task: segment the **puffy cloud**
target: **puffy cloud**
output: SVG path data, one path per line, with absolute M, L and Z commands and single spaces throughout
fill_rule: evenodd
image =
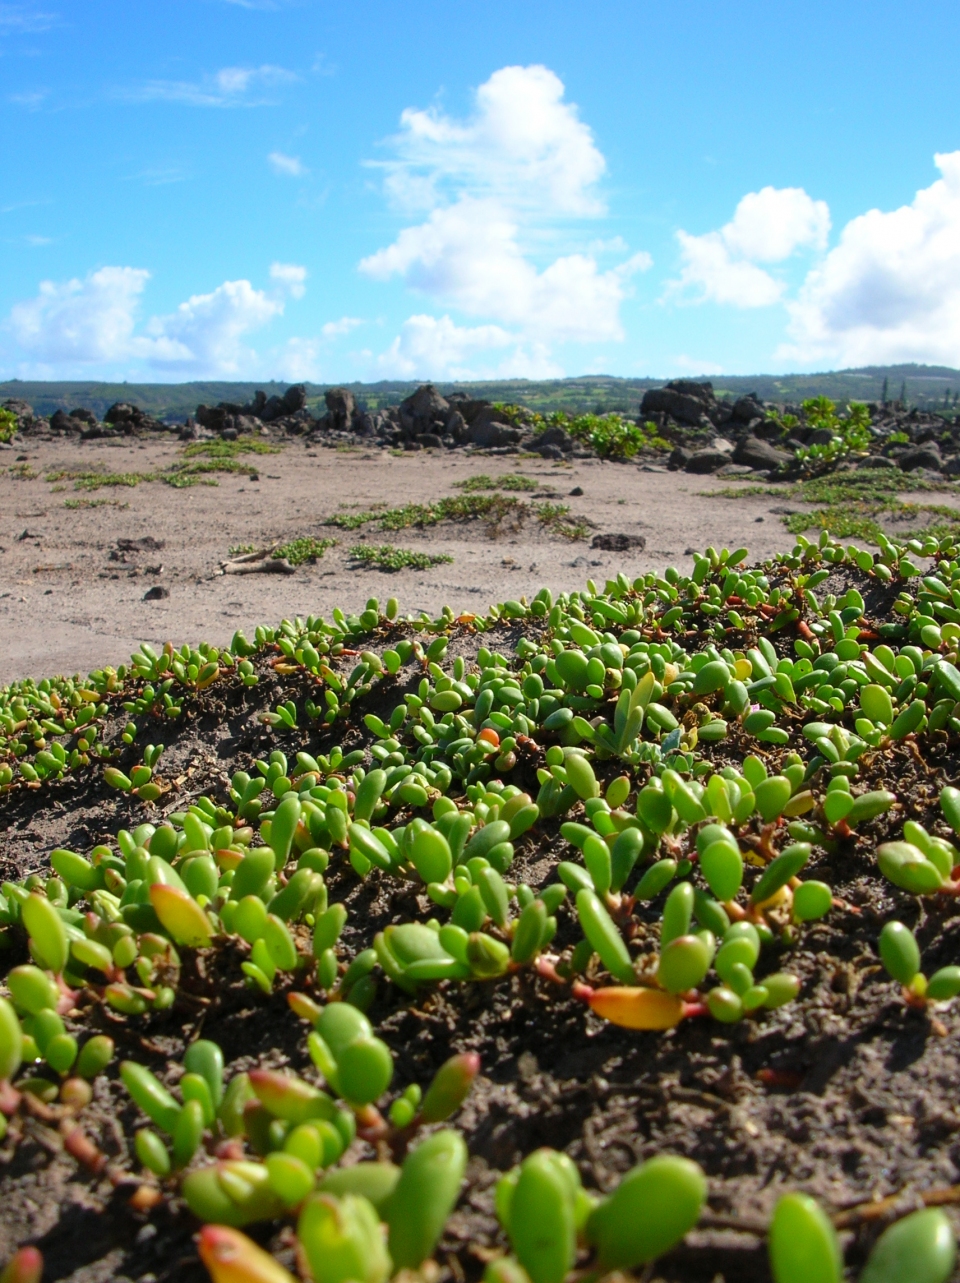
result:
M 128 354 L 133 340 L 136 306 L 150 275 L 146 270 L 127 267 L 104 267 L 82 279 L 74 279 L 60 283 L 45 281 L 41 283 L 38 296 L 13 306 L 6 327 L 12 334 L 17 347 L 31 361 L 43 366 L 80 365 L 105 363 Z
M 375 360 L 380 374 L 394 377 L 428 379 L 466 379 L 508 377 L 521 377 L 535 379 L 562 377 L 563 370 L 552 357 L 547 344 L 526 341 L 497 325 L 459 326 L 447 315 L 437 318 L 426 313 L 409 317 L 388 349 Z M 479 361 L 480 353 L 492 354 L 500 353 Z
M 257 356 L 246 347 L 243 339 L 251 330 L 258 329 L 283 311 L 283 303 L 254 288 L 248 280 L 226 281 L 210 293 L 191 297 L 168 316 L 154 318 L 146 325 L 146 337 L 135 340 L 133 350 L 136 355 L 146 357 L 152 365 L 185 373 L 206 373 L 234 374 L 251 367 Z
M 308 273 L 305 267 L 298 265 L 275 262 L 270 266 L 270 278 L 295 299 L 302 298 L 307 290 L 305 284 Z
M 677 232 L 683 263 L 679 279 L 668 284 L 668 293 L 689 288 L 699 290 L 697 301 L 711 301 L 746 308 L 765 306 L 775 303 L 780 299 L 784 286 L 763 269 L 743 259 L 734 260 L 718 231 L 699 236 L 692 236 L 681 230 Z
M 493 325 L 470 327 L 457 326 L 447 315 L 439 318 L 423 314 L 411 316 L 402 326 L 400 334 L 395 338 L 389 349 L 378 358 L 377 364 L 384 373 L 402 378 L 426 378 L 433 377 L 470 378 L 473 372 L 465 362 L 477 352 L 504 347 L 512 341 L 512 336 L 500 327 Z
M 695 236 L 681 230 L 677 232 L 682 262 L 680 278 L 668 284 L 668 294 L 690 289 L 696 292 L 696 301 L 711 301 L 746 308 L 769 306 L 781 300 L 786 285 L 756 264 L 782 262 L 800 249 L 824 249 L 830 227 L 829 209 L 824 201 L 815 201 L 801 188 L 776 189 L 768 186 L 744 196 L 738 204 L 732 220 L 719 230 Z
M 575 106 L 564 101 L 564 84 L 554 73 L 542 65 L 504 67 L 493 74 L 476 92 L 475 112 L 467 121 L 458 121 L 435 110 L 406 109 L 401 115 L 401 132 L 392 140 L 398 159 L 386 163 L 388 191 L 404 205 L 414 208 L 430 207 L 451 187 L 458 192 L 494 195 L 511 205 L 528 204 L 539 211 L 581 215 L 602 213 L 604 207 L 593 189 L 607 167 L 588 127 L 580 120 Z
M 149 80 L 140 85 L 120 90 L 118 95 L 129 102 L 165 101 L 204 107 L 228 107 L 264 105 L 272 100 L 263 92 L 297 80 L 296 73 L 272 64 L 265 64 L 258 67 L 226 67 L 197 81 Z
M 781 262 L 800 248 L 825 249 L 831 224 L 827 202 L 814 200 L 801 188 L 774 188 L 768 185 L 760 191 L 746 194 L 738 203 L 733 219 L 719 233 L 730 251 L 754 262 Z
M 280 175 L 292 177 L 300 177 L 305 175 L 308 171 L 301 161 L 299 157 L 291 156 L 278 151 L 269 152 L 267 159 L 274 172 Z
M 62 282 L 43 281 L 35 298 L 15 304 L 2 328 L 10 338 L 4 345 L 4 361 L 22 376 L 57 377 L 99 369 L 132 371 L 145 368 L 168 377 L 230 376 L 262 368 L 256 352 L 248 346 L 248 336 L 283 313 L 286 296 L 301 297 L 307 270 L 296 265 L 274 264 L 270 277 L 282 288 L 270 292 L 257 289 L 247 280 L 226 281 L 210 293 L 193 295 L 168 315 L 153 317 L 138 329 L 137 315 L 140 298 L 151 273 L 133 267 L 104 267 L 81 279 Z M 272 372 L 282 366 L 287 377 L 298 377 L 315 358 L 316 340 L 291 340 L 282 352 L 272 354 Z
M 464 197 L 453 205 L 434 210 L 424 224 L 404 229 L 392 245 L 361 261 L 361 272 L 381 281 L 398 274 L 422 292 L 472 315 L 493 317 L 498 322 L 521 326 L 541 340 L 570 339 L 593 341 L 623 337 L 618 310 L 632 273 L 650 267 L 650 255 L 638 254 L 616 268 L 601 272 L 592 254 L 574 254 L 561 257 L 541 271 L 524 255 L 518 240 L 520 227 L 497 200 Z
M 511 66 L 496 71 L 476 92 L 473 114 L 461 121 L 436 110 L 404 110 L 399 134 L 391 140 L 396 158 L 383 164 L 388 195 L 403 207 L 425 212 L 425 221 L 402 229 L 393 243 L 361 260 L 360 271 L 378 281 L 398 277 L 437 303 L 500 326 L 512 326 L 537 364 L 551 363 L 544 345 L 563 340 L 598 341 L 622 338 L 619 306 L 628 293 L 630 276 L 650 266 L 650 256 L 641 253 L 608 270 L 600 270 L 593 252 L 569 252 L 550 259 L 549 248 L 556 245 L 558 225 L 601 215 L 605 208 L 596 188 L 607 167 L 588 127 L 580 120 L 576 107 L 564 101 L 564 83 L 545 66 Z M 447 361 L 446 326 L 468 335 L 489 331 L 490 325 L 461 330 L 447 316 L 433 331 L 439 363 Z M 401 335 L 383 358 L 396 365 L 412 340 Z M 622 241 L 595 245 L 598 252 L 626 251 Z M 422 326 L 424 317 L 411 317 L 406 326 Z
M 788 305 L 792 341 L 778 349 L 777 357 L 802 361 L 825 360 L 843 365 L 914 361 L 960 365 L 960 155 L 959 151 L 934 156 L 942 177 L 917 193 L 912 203 L 887 212 L 874 209 L 850 221 L 843 229 L 839 242 L 808 275 L 796 300 Z

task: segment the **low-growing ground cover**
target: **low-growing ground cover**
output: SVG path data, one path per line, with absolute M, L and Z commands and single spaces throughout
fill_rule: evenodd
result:
M 197 484 L 217 485 L 214 474 L 237 473 L 253 478 L 257 477 L 257 467 L 240 461 L 243 454 L 271 454 L 279 452 L 280 447 L 255 438 L 240 438 L 232 441 L 220 440 L 193 443 L 182 449 L 180 459 L 164 470 L 148 472 L 111 472 L 101 468 L 88 469 L 62 468 L 47 472 L 45 480 L 57 484 L 72 480 L 75 489 L 91 491 L 109 487 L 134 487 L 144 482 L 161 481 L 176 488 L 183 488 Z
M 237 634 L 229 647 L 142 648 L 124 668 L 5 688 L 0 697 L 0 854 L 9 1000 L 0 1005 L 0 1106 L 7 1120 L 0 1231 L 6 1255 L 27 1239 L 44 1251 L 49 1277 L 205 1277 L 192 1238 L 199 1221 L 241 1226 L 287 1267 L 295 1267 L 293 1228 L 317 1283 L 423 1268 L 449 1277 L 560 1283 L 574 1268 L 627 1269 L 654 1280 L 770 1279 L 788 1283 L 840 1279 L 839 1254 L 870 1283 L 950 1278 L 953 1236 L 943 1212 L 905 1218 L 918 1203 L 949 1208 L 956 1200 L 956 906 L 960 705 L 960 559 L 952 537 L 845 550 L 827 537 L 752 569 L 745 549 L 697 554 L 692 575 L 670 570 L 506 602 L 489 612 L 402 616 L 395 601 Z M 225 1231 L 204 1230 L 199 1251 L 215 1278 L 285 1278 Z
M 444 554 L 431 554 L 400 548 L 390 545 L 377 545 L 357 544 L 350 548 L 349 555 L 360 563 L 393 572 L 406 568 L 425 569 L 433 566 L 452 563 L 453 558 Z
M 932 502 L 902 501 L 901 494 L 920 495 L 955 494 L 955 488 L 949 483 L 910 478 L 893 468 L 832 472 L 788 485 L 735 484 L 719 491 L 725 498 L 738 499 L 748 494 L 772 496 L 816 506 L 812 509 L 789 511 L 782 515 L 785 526 L 793 534 L 824 530 L 834 538 L 856 538 L 875 544 L 884 531 L 884 524 L 896 523 L 898 537 L 907 538 L 922 534 L 946 535 L 955 531 L 960 523 L 960 507 Z
M 508 495 L 469 493 L 426 502 L 409 503 L 395 509 L 384 509 L 380 504 L 365 511 L 340 512 L 329 518 L 326 524 L 353 531 L 375 521 L 379 531 L 396 531 L 413 527 L 429 527 L 445 522 L 465 522 L 480 519 L 485 520 L 487 536 L 495 538 L 510 530 L 520 530 L 527 521 L 534 520 L 551 532 L 572 540 L 585 539 L 589 525 L 583 520 L 568 520 L 569 506 L 550 502 L 527 503 Z M 514 484 L 502 488 L 511 489 L 529 488 Z M 466 489 L 475 489 L 468 482 Z

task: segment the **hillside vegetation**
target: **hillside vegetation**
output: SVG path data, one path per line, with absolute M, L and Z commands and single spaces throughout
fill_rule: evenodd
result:
M 949 367 L 908 364 L 809 374 L 718 376 L 713 380 L 717 396 L 738 397 L 753 391 L 762 401 L 795 402 L 822 395 L 844 404 L 851 400 L 880 401 L 886 379 L 889 398 L 897 398 L 905 387 L 905 400 L 927 410 L 942 405 L 948 393 L 951 407 L 960 390 L 960 371 Z M 113 402 L 125 401 L 158 418 L 182 419 L 193 413 L 198 403 L 245 402 L 259 386 L 269 395 L 281 394 L 291 384 L 213 381 L 176 384 L 107 383 L 90 381 L 54 382 L 10 380 L 0 384 L 0 402 L 13 397 L 29 402 L 40 415 L 84 404 L 100 417 Z M 468 383 L 438 382 L 434 385 L 443 395 L 457 389 L 467 390 L 476 398 L 522 405 L 541 411 L 561 409 L 576 413 L 634 410 L 644 392 L 667 382 L 660 378 L 620 378 L 603 375 L 587 375 L 569 379 L 536 381 L 520 379 Z M 360 404 L 372 410 L 400 402 L 418 387 L 417 381 L 387 381 L 346 384 Z M 329 384 L 306 384 L 309 406 L 316 410 Z

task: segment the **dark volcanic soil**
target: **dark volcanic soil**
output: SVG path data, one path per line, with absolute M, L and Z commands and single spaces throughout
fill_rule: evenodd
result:
M 457 1119 L 472 1155 L 466 1188 L 438 1257 L 450 1280 L 479 1279 L 485 1249 L 501 1242 L 491 1204 L 495 1176 L 542 1143 L 564 1149 L 577 1161 L 587 1185 L 605 1191 L 636 1161 L 663 1150 L 688 1155 L 704 1167 L 710 1182 L 709 1210 L 685 1244 L 643 1279 L 685 1283 L 758 1283 L 769 1279 L 761 1230 L 783 1189 L 807 1189 L 834 1212 L 902 1191 L 901 1212 L 922 1192 L 960 1182 L 960 1011 L 949 1009 L 935 1020 L 909 1009 L 878 964 L 875 945 L 882 923 L 895 915 L 917 930 L 926 972 L 958 960 L 960 917 L 954 900 L 917 901 L 879 879 L 873 851 L 911 815 L 935 828 L 938 789 L 960 779 L 958 748 L 941 735 L 916 753 L 908 745 L 866 767 L 869 787 L 891 786 L 905 806 L 871 824 L 833 858 L 816 851 L 807 872 L 830 883 L 845 906 L 801 930 L 799 944 L 783 956 L 763 955 L 770 972 L 789 965 L 805 982 L 798 1002 L 731 1027 L 708 1020 L 687 1021 L 667 1035 L 631 1033 L 599 1022 L 579 1003 L 527 973 L 492 983 L 443 987 L 412 1002 L 384 982 L 369 1016 L 397 1055 L 396 1089 L 427 1078 L 453 1051 L 478 1051 L 483 1075 Z M 195 1221 L 176 1203 L 146 1216 L 134 1213 L 108 1182 L 78 1171 L 52 1130 L 33 1120 L 16 1152 L 8 1141 L 0 1207 L 0 1260 L 27 1241 L 42 1248 L 47 1279 L 193 1282 L 207 1277 L 194 1251 Z M 178 1008 L 147 1021 L 122 1021 L 99 1009 L 88 1016 L 117 1039 L 117 1060 L 131 1055 L 168 1075 L 197 1031 L 219 1042 L 233 1071 L 259 1063 L 308 1068 L 304 1029 L 289 1013 L 282 986 L 268 999 L 240 983 L 239 959 L 200 953 L 185 969 Z M 174 785 L 160 809 L 171 812 L 202 791 L 222 797 L 230 775 L 279 742 L 255 718 L 282 698 L 303 698 L 297 677 L 278 678 L 265 666 L 256 689 L 221 682 L 176 723 L 156 727 L 152 737 L 167 743 L 160 773 Z M 84 850 L 144 817 L 142 805 L 107 789 L 92 771 L 36 792 L 13 792 L 0 799 L 0 870 L 8 877 L 46 868 L 48 851 L 57 844 Z M 429 915 L 427 901 L 374 872 L 361 884 L 346 865 L 330 877 L 331 900 L 343 899 L 351 914 L 343 939 L 349 954 L 366 946 L 386 923 Z M 112 1068 L 82 1121 L 112 1162 L 135 1169 L 122 1134 L 132 1135 L 135 1113 Z M 514 872 L 536 886 L 551 882 L 561 846 L 555 822 L 520 841 Z M 266 1225 L 253 1232 L 290 1265 L 290 1232 Z M 861 1261 L 879 1228 L 872 1222 L 856 1229 L 848 1260 Z M 297 731 L 282 741 L 285 752 L 323 749 L 328 740 Z M 653 941 L 658 909 L 641 910 L 638 938 Z M 516 783 L 534 782 L 534 762 L 518 766 Z M 573 936 L 568 908 L 561 911 L 560 941 Z

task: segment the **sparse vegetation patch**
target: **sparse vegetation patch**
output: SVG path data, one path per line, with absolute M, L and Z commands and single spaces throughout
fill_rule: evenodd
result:
M 429 554 L 387 545 L 379 545 L 357 544 L 349 549 L 349 556 L 366 565 L 393 572 L 407 568 L 426 569 L 437 565 L 452 563 L 453 557 L 443 554 Z

